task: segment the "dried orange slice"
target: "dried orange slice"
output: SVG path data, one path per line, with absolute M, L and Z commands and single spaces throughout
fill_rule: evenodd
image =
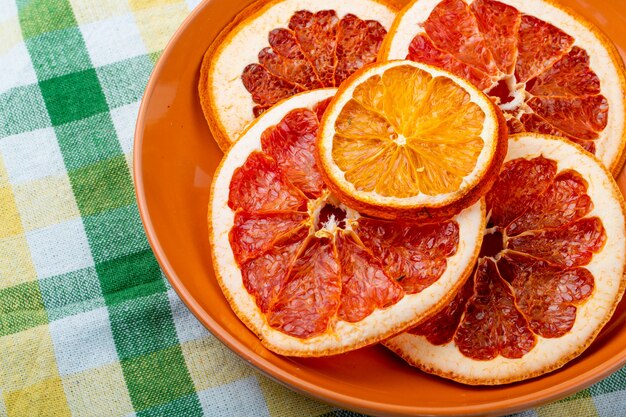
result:
M 209 222 L 212 259 L 220 286 L 236 314 L 272 350 L 285 355 L 318 356 L 339 353 L 377 342 L 411 326 L 444 306 L 468 277 L 477 258 L 485 223 L 484 199 L 450 219 L 438 222 L 391 221 L 362 216 L 331 194 L 323 181 L 314 159 L 315 136 L 319 127 L 319 119 L 335 89 L 322 89 L 298 94 L 270 109 L 253 122 L 240 139 L 227 153 L 215 175 L 209 206 Z
M 473 204 L 485 193 L 493 182 L 506 153 L 506 130 L 501 113 L 488 97 L 471 84 L 445 71 L 406 60 L 373 64 L 360 70 L 341 86 L 324 116 L 318 140 L 318 164 L 329 188 L 343 201 L 363 213 L 384 218 L 420 218 L 448 217 Z
M 592 342 L 610 318 L 624 292 L 624 264 L 626 260 L 626 240 L 623 197 L 608 170 L 594 157 L 562 138 L 527 133 L 512 136 L 506 161 L 494 186 L 487 195 L 488 227 L 475 274 L 444 310 L 411 330 L 385 342 L 386 346 L 420 369 L 468 384 L 502 384 L 537 376 L 556 369 L 583 352 Z
M 609 39 L 584 18 L 550 0 L 414 0 L 399 13 L 380 51 L 380 59 L 408 59 L 441 67 L 470 81 L 492 97 L 504 112 L 511 133 L 534 132 L 565 137 L 595 154 L 614 175 L 620 171 L 625 159 L 626 133 L 624 118 L 626 103 L 626 80 L 623 63 L 618 52 Z
M 227 150 L 252 120 L 277 102 L 297 93 L 323 87 L 335 87 L 361 66 L 375 60 L 380 46 L 395 16 L 396 8 L 385 0 L 279 0 L 267 1 L 259 0 L 242 11 L 219 35 L 205 54 L 201 69 L 199 84 L 199 95 L 204 114 L 214 137 L 222 150 Z

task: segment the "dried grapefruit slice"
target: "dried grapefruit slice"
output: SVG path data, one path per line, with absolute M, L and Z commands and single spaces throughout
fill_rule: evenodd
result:
M 488 226 L 475 273 L 449 305 L 436 315 L 411 330 L 384 342 L 386 346 L 422 370 L 469 384 L 503 384 L 537 376 L 556 369 L 580 354 L 588 347 L 611 316 L 624 292 L 624 264 L 626 260 L 626 240 L 623 197 L 609 172 L 592 156 L 563 138 L 525 133 L 511 136 L 506 161 L 494 186 L 487 195 Z
M 395 61 L 370 65 L 358 71 L 340 87 L 324 116 L 317 144 L 317 160 L 327 185 L 343 202 L 366 214 L 389 219 L 400 218 L 422 219 L 451 216 L 476 202 L 488 189 L 493 182 L 506 153 L 506 127 L 501 112 L 486 96 L 469 83 L 447 72 L 434 67 L 407 61 Z
M 454 217 L 440 222 L 392 221 L 363 216 L 337 199 L 322 182 L 313 155 L 319 116 L 336 89 L 319 89 L 293 96 L 267 111 L 252 123 L 240 139 L 227 153 L 215 175 L 209 206 L 209 224 L 212 257 L 220 286 L 236 314 L 272 350 L 285 355 L 318 356 L 339 353 L 379 341 L 411 326 L 442 307 L 468 277 L 477 258 L 485 225 L 485 204 L 483 199 Z
M 409 59 L 441 67 L 470 81 L 492 97 L 504 112 L 511 133 L 527 131 L 564 137 L 580 145 L 597 156 L 614 175 L 618 173 L 625 159 L 626 133 L 624 118 L 626 95 L 626 81 L 623 63 L 616 49 L 607 37 L 582 17 L 550 0 L 414 0 L 400 12 L 381 48 L 380 59 Z
M 395 16 L 396 8 L 386 0 L 283 0 L 263 1 L 259 0 L 242 11 L 219 35 L 204 55 L 198 88 L 203 112 L 214 137 L 222 150 L 227 150 L 252 120 L 275 103 L 296 93 L 324 87 L 335 87 L 361 66 L 375 60 L 382 41 Z

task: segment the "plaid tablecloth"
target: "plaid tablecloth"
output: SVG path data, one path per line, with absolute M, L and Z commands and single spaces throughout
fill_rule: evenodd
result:
M 133 131 L 140 101 L 151 70 L 170 36 L 199 0 L 0 0 L 0 417 L 17 416 L 284 416 L 355 415 L 303 397 L 265 378 L 233 354 L 201 326 L 180 301 L 161 272 L 144 235 L 135 200 L 131 174 Z M 620 416 L 626 414 L 626 372 L 621 372 L 566 400 L 522 414 L 526 416 Z

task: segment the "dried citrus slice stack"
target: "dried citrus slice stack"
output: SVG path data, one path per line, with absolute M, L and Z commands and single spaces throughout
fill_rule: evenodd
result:
M 225 295 L 236 314 L 273 351 L 286 355 L 317 356 L 339 353 L 376 342 L 408 328 L 444 306 L 469 276 L 477 257 L 485 225 L 484 199 L 449 220 L 437 222 L 391 221 L 362 216 L 330 193 L 318 171 L 314 157 L 315 139 L 321 115 L 336 89 L 320 89 L 296 95 L 273 107 L 256 119 L 227 153 L 215 175 L 209 205 L 209 220 L 211 251 L 217 278 Z
M 299 92 L 326 87 L 336 87 L 358 68 L 375 60 L 381 44 L 395 16 L 396 9 L 383 0 L 279 0 L 267 1 L 259 0 L 245 9 L 220 33 L 206 53 L 202 64 L 199 85 L 200 100 L 207 121 L 214 137 L 223 151 L 228 149 L 252 120 L 277 102 Z
M 609 172 L 592 156 L 562 138 L 526 133 L 512 136 L 506 161 L 494 186 L 487 195 L 488 227 L 475 274 L 444 310 L 412 330 L 386 341 L 385 345 L 414 365 L 426 371 L 469 384 L 502 384 L 533 377 L 558 368 L 577 356 L 587 348 L 610 318 L 624 291 L 624 264 L 626 260 L 626 245 L 623 197 Z
M 506 127 L 501 113 L 488 97 L 471 84 L 447 72 L 430 66 L 407 61 L 394 61 L 370 65 L 358 71 L 340 87 L 324 116 L 317 144 L 317 159 L 322 173 L 329 187 L 343 202 L 367 214 L 384 218 L 425 218 L 448 217 L 471 205 L 485 194 L 495 179 L 506 153 L 507 137 Z
M 626 92 L 626 82 L 623 63 L 616 49 L 607 37 L 585 19 L 549 0 L 414 0 L 399 13 L 381 49 L 380 59 L 409 59 L 442 67 L 470 81 L 491 96 L 504 112 L 511 133 L 527 131 L 561 136 L 579 144 L 596 155 L 613 174 L 618 173 L 625 159 L 626 133 L 624 123 Z

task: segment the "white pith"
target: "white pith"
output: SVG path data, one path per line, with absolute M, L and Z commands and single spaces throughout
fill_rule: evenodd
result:
M 333 324 L 327 333 L 308 339 L 301 339 L 287 335 L 268 326 L 264 316 L 257 307 L 253 298 L 243 286 L 241 273 L 234 259 L 228 235 L 233 225 L 234 213 L 228 206 L 229 185 L 234 171 L 243 164 L 252 151 L 261 149 L 260 142 L 261 133 L 268 127 L 276 124 L 293 108 L 310 108 L 318 102 L 334 94 L 336 89 L 323 89 L 299 94 L 270 109 L 252 124 L 226 155 L 214 179 L 210 208 L 210 228 L 214 264 L 221 287 L 234 310 L 253 332 L 257 334 L 270 349 L 290 355 L 312 356 L 343 351 L 362 345 L 363 341 L 374 343 L 383 335 L 395 329 L 406 328 L 407 323 L 415 323 L 427 313 L 455 288 L 475 261 L 477 245 L 481 243 L 484 226 L 485 205 L 483 200 L 460 213 L 455 219 L 459 226 L 459 242 L 456 254 L 447 259 L 448 265 L 443 275 L 432 285 L 420 293 L 406 296 L 398 303 L 385 309 L 377 310 L 360 322 L 354 323 L 339 321 Z M 359 213 L 349 212 L 348 217 L 357 218 Z M 325 228 L 317 233 L 330 233 Z M 314 212 L 318 208 L 308 207 Z
M 241 80 L 241 76 L 245 67 L 253 63 L 258 63 L 257 55 L 265 47 L 269 46 L 267 36 L 270 31 L 277 28 L 287 28 L 290 18 L 296 11 L 305 10 L 313 12 L 332 9 L 336 11 L 339 18 L 351 13 L 363 20 L 376 20 L 388 30 L 395 16 L 395 12 L 383 4 L 373 0 L 327 0 L 321 1 L 299 0 L 285 0 L 270 4 L 260 13 L 256 13 L 243 21 L 233 29 L 233 35 L 229 43 L 218 49 L 211 64 L 213 79 L 210 88 L 217 109 L 221 109 L 216 114 L 229 138 L 234 141 L 254 118 L 252 110 L 255 105 L 250 94 L 245 88 Z
M 334 234 L 339 227 L 340 220 L 337 219 L 333 213 L 325 222 L 320 223 L 320 213 L 324 206 L 329 204 L 345 211 L 346 213 L 344 221 L 345 225 L 342 229 L 347 230 L 353 230 L 352 227 L 353 223 L 360 217 L 360 213 L 352 209 L 341 202 L 326 189 L 321 196 L 315 200 L 310 200 L 308 204 L 308 212 L 313 225 L 318 229 L 316 233 L 317 236 L 321 236 L 327 233 Z M 317 226 L 319 223 L 319 228 Z
M 328 116 L 320 134 L 322 140 L 320 144 L 320 151 L 322 159 L 326 162 L 329 176 L 349 194 L 362 201 L 375 201 L 379 204 L 397 207 L 413 207 L 417 205 L 422 205 L 434 207 L 444 205 L 457 199 L 471 189 L 483 176 L 490 166 L 490 162 L 496 152 L 498 135 L 497 119 L 488 98 L 466 81 L 449 73 L 430 66 L 410 61 L 392 61 L 387 63 L 372 67 L 360 74 L 359 79 L 353 79 L 348 87 L 342 90 L 340 94 L 333 100 L 332 114 Z M 353 184 L 345 179 L 345 174 L 333 161 L 332 151 L 335 128 L 334 122 L 342 109 L 352 97 L 355 88 L 374 75 L 381 75 L 388 69 L 406 65 L 424 70 L 435 78 L 439 76 L 451 79 L 462 87 L 470 96 L 470 101 L 477 104 L 485 114 L 485 119 L 481 135 L 484 145 L 477 159 L 474 170 L 464 177 L 458 190 L 453 192 L 435 195 L 429 195 L 422 193 L 409 197 L 403 197 L 383 196 L 374 191 L 370 192 L 358 190 Z
M 519 359 L 509 359 L 499 356 L 493 360 L 481 361 L 470 359 L 462 354 L 453 341 L 441 346 L 432 345 L 425 337 L 404 333 L 386 341 L 385 345 L 400 354 L 416 366 L 440 375 L 472 384 L 492 384 L 513 381 L 544 373 L 563 365 L 563 361 L 575 357 L 590 344 L 610 316 L 622 296 L 623 287 L 624 265 L 626 261 L 626 239 L 623 200 L 614 180 L 592 157 L 566 142 L 535 134 L 514 135 L 509 142 L 509 148 L 506 160 L 521 158 L 531 159 L 540 155 L 558 161 L 557 171 L 573 170 L 579 173 L 588 184 L 587 193 L 594 204 L 594 210 L 585 217 L 599 216 L 605 228 L 607 240 L 603 250 L 593 256 L 591 263 L 585 266 L 594 276 L 595 287 L 592 296 L 577 309 L 576 319 L 570 332 L 559 338 L 544 338 L 537 335 L 538 343 L 531 351 Z
M 620 159 L 624 146 L 622 142 L 625 126 L 624 118 L 626 93 L 624 83 L 624 76 L 622 72 L 613 61 L 611 54 L 603 44 L 602 40 L 598 37 L 582 23 L 564 10 L 541 0 L 497 0 L 503 3 L 514 7 L 522 13 L 533 16 L 555 25 L 575 39 L 574 45 L 586 50 L 590 57 L 590 67 L 600 79 L 601 85 L 601 93 L 607 98 L 609 105 L 608 123 L 596 141 L 596 155 L 609 169 L 613 169 Z M 421 25 L 429 16 L 434 8 L 442 0 L 416 0 L 409 5 L 399 13 L 396 27 L 388 35 L 390 39 L 388 52 L 382 59 L 405 59 L 407 55 L 409 46 L 413 38 L 424 30 Z M 475 0 L 464 0 L 470 5 Z

